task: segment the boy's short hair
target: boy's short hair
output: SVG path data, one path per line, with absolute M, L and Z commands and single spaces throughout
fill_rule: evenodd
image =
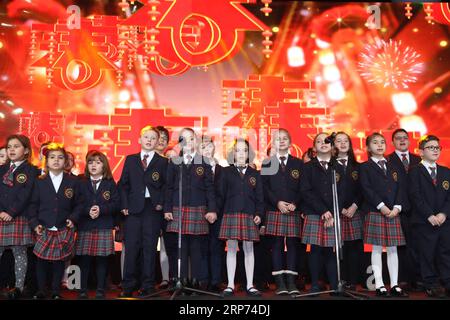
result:
M 407 136 L 408 134 L 408 133 L 405 129 L 401 128 L 399 128 L 395 130 L 392 134 L 392 141 L 394 141 L 394 138 L 397 133 L 402 132 L 406 134 Z
M 169 140 L 169 133 L 168 129 L 167 129 L 163 126 L 157 126 L 156 128 L 160 134 L 161 136 L 161 133 L 165 134 Z
M 419 140 L 418 145 L 418 146 L 420 150 L 424 150 L 426 144 L 431 141 L 437 141 L 439 144 L 439 140 L 440 141 L 438 137 L 434 135 L 425 135 Z
M 148 126 L 143 127 L 140 132 L 140 136 L 142 136 L 145 132 L 150 131 L 155 131 L 153 132 L 157 133 L 159 139 L 159 134 L 160 136 L 158 129 L 150 125 L 146 125 Z

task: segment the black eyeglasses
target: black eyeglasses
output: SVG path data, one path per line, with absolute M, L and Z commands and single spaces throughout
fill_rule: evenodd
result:
M 428 147 L 424 147 L 424 149 L 427 149 L 431 151 L 440 151 L 442 150 L 442 146 L 426 146 Z

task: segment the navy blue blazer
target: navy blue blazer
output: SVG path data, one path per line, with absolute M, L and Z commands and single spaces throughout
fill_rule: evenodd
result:
M 284 201 L 295 204 L 298 210 L 300 210 L 300 206 L 302 199 L 300 189 L 300 182 L 303 171 L 303 162 L 298 158 L 289 155 L 287 159 L 285 172 L 282 171 L 277 157 L 273 156 L 265 161 L 262 166 L 262 175 L 265 204 L 265 209 L 268 211 L 278 211 L 277 205 L 279 201 Z M 267 171 L 273 165 L 275 169 L 278 166 L 277 174 L 269 175 Z
M 408 168 L 408 172 L 405 169 L 402 162 L 400 157 L 394 151 L 385 158 L 393 164 L 393 165 L 397 167 L 399 175 L 398 178 L 399 179 L 401 192 L 403 193 L 402 198 L 403 199 L 402 212 L 409 215 L 409 212 L 411 207 L 408 195 L 408 187 L 407 183 L 408 179 L 408 173 L 410 170 L 415 167 L 421 162 L 421 158 L 415 154 L 409 153 L 409 159 L 410 159 Z
M 167 180 L 166 176 L 168 160 L 164 157 L 155 152 L 154 156 L 148 165 L 145 171 L 142 166 L 140 151 L 139 153 L 127 156 L 124 165 L 121 177 L 118 183 L 121 201 L 121 209 L 128 209 L 130 214 L 138 214 L 144 209 L 145 203 L 145 189 L 148 188 L 150 195 L 152 204 L 155 209 L 159 205 L 163 205 L 164 201 L 165 185 Z
M 0 212 L 4 211 L 14 218 L 21 216 L 27 216 L 27 210 L 30 201 L 35 180 L 39 173 L 37 169 L 26 161 L 16 168 L 13 174 L 14 179 L 12 188 L 4 184 L 3 183 L 3 177 L 10 168 L 9 162 L 4 165 L 0 166 Z
M 360 172 L 360 182 L 364 198 L 363 209 L 364 213 L 373 212 L 380 212 L 376 207 L 382 202 L 390 209 L 392 210 L 394 205 L 401 205 L 403 211 L 403 196 L 404 194 L 400 189 L 399 175 L 400 177 L 399 169 L 387 160 L 387 174 L 385 175 L 383 171 L 377 163 L 370 159 L 362 164 L 361 163 Z
M 408 188 L 412 209 L 412 222 L 418 224 L 428 224 L 428 216 L 443 212 L 447 215 L 447 219 L 445 223 L 448 223 L 448 218 L 450 218 L 450 193 L 449 189 L 450 177 L 450 172 L 449 168 L 443 166 L 437 165 L 437 183 L 435 187 L 427 169 L 421 164 L 419 164 L 408 173 Z
M 224 167 L 223 167 L 217 163 L 216 162 L 214 173 L 213 171 L 213 176 L 214 188 L 216 199 L 216 209 L 218 217 L 219 219 L 222 215 L 223 211 L 223 207 L 220 207 L 218 200 L 217 200 L 219 196 L 220 180 L 222 176 L 224 171 Z
M 363 197 L 360 184 L 360 163 L 349 163 L 344 172 L 344 167 L 341 163 L 337 162 L 337 165 L 342 168 L 340 170 L 344 173 L 342 177 L 342 184 L 340 192 L 342 198 L 342 202 L 343 208 L 349 208 L 354 202 L 358 207 L 359 210 L 362 205 L 363 201 Z
M 208 212 L 217 212 L 216 206 L 215 191 L 211 166 L 207 163 L 205 158 L 204 158 L 197 153 L 188 168 L 183 162 L 181 157 L 177 157 L 170 162 L 167 169 L 167 179 L 166 194 L 164 208 L 164 212 L 173 212 L 173 208 L 179 205 L 179 190 L 180 166 L 182 171 L 182 206 L 192 206 L 190 207 L 206 206 Z
M 55 226 L 59 229 L 66 227 L 66 220 L 70 219 L 75 225 L 78 221 L 83 207 L 83 200 L 80 191 L 80 179 L 63 172 L 63 178 L 60 186 L 58 192 L 55 191 L 53 184 L 49 175 L 40 176 L 36 180 L 33 189 L 30 208 L 30 224 L 33 229 L 40 224 L 47 228 Z
M 332 166 L 334 166 L 336 172 L 339 206 L 339 213 L 342 209 L 342 179 L 343 175 L 342 166 L 338 166 L 333 158 L 325 171 L 316 157 L 304 165 L 303 175 L 300 184 L 303 197 L 302 212 L 307 215 L 321 215 L 328 211 L 333 212 L 332 176 Z
M 260 172 L 248 166 L 242 179 L 239 173 L 235 166 L 232 165 L 224 168 L 220 179 L 220 183 L 218 201 L 220 203 L 219 207 L 223 208 L 223 212 L 227 214 L 236 213 L 245 213 L 254 216 L 264 217 L 264 206 L 263 185 Z
M 90 178 L 85 178 L 80 181 L 80 190 L 83 201 L 83 209 L 78 224 L 78 231 L 89 231 L 95 229 L 112 229 L 115 224 L 116 216 L 120 210 L 120 196 L 116 184 L 113 179 L 102 179 L 100 183 L 97 187 L 97 191 L 94 191 L 91 180 Z M 98 205 L 100 209 L 100 213 L 97 219 L 92 219 L 89 214 L 91 207 L 95 205 Z

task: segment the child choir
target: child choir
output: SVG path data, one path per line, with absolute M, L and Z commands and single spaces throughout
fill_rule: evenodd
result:
M 52 142 L 44 143 L 40 149 L 41 169 L 31 165 L 32 149 L 29 137 L 16 134 L 9 136 L 0 150 L 0 258 L 6 250 L 11 250 L 14 258 L 15 286 L 7 292 L 8 299 L 18 299 L 23 295 L 28 268 L 35 268 L 38 289 L 33 294 L 34 299 L 61 299 L 61 283 L 68 261 L 77 256 L 81 274 L 78 299 L 88 299 L 88 278 L 94 261 L 96 273 L 96 299 L 104 299 L 108 290 L 108 256 L 114 254 L 114 230 L 123 234 L 121 298 L 136 296 L 143 298 L 156 293 L 158 241 L 162 278 L 161 289 L 171 286 L 179 279 L 185 286 L 219 292 L 224 296 L 234 296 L 236 289 L 235 280 L 239 250 L 243 251 L 244 280 L 243 287 L 249 297 L 258 297 L 262 293 L 254 281 L 254 270 L 264 256 L 271 257 L 276 296 L 300 294 L 297 284 L 306 245 L 310 248 L 308 263 L 311 282 L 309 293 L 316 295 L 325 288 L 319 282 L 325 274 L 331 291 L 338 288 L 334 227 L 339 213 L 343 245 L 342 278 L 347 288 L 355 290 L 360 281 L 363 244 L 372 245 L 371 260 L 377 297 L 408 297 L 406 288 L 399 281 L 402 265 L 410 288 L 416 288 L 420 282 L 428 296 L 443 298 L 450 294 L 450 223 L 446 220 L 450 210 L 450 170 L 437 163 L 442 149 L 438 136 L 424 136 L 419 143 L 419 156 L 410 153 L 408 133 L 399 128 L 391 135 L 395 151 L 387 156 L 387 140 L 382 134 L 374 133 L 366 138 L 368 161 L 357 163 L 349 135 L 342 131 L 332 135 L 321 133 L 314 137 L 312 148 L 300 159 L 290 154 L 292 140 L 288 130 L 280 129 L 274 134 L 270 152 L 259 170 L 255 167 L 253 146 L 244 138 L 236 138 L 227 155 L 228 166 L 221 166 L 215 155 L 214 139 L 207 136 L 198 137 L 192 128 L 183 128 L 179 134 L 180 153 L 168 148 L 169 132 L 164 127 L 145 126 L 137 139 L 141 152 L 126 156 L 119 182 L 115 182 L 106 156 L 101 151 L 91 150 L 87 153 L 84 174 L 77 176 L 72 173 L 73 155 L 60 144 Z M 383 280 L 382 248 L 387 252 L 388 286 Z M 339 212 L 334 212 L 332 184 L 336 180 Z M 29 264 L 29 247 L 36 262 Z M 255 246 L 261 240 L 268 241 L 269 245 Z M 265 251 L 255 255 L 255 247 Z M 181 227 L 181 244 L 177 239 Z

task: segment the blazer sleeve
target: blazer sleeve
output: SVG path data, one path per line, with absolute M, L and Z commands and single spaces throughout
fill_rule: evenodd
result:
M 429 216 L 434 215 L 433 209 L 426 203 L 424 198 L 424 194 L 420 188 L 419 178 L 419 172 L 418 168 L 417 170 L 414 169 L 409 172 L 408 177 L 408 188 L 410 200 L 418 214 L 425 220 L 427 220 Z
M 165 192 L 164 203 L 164 212 L 173 212 L 173 200 L 174 184 L 174 180 L 176 176 L 176 166 L 171 162 L 170 162 L 167 167 L 166 182 Z
M 130 176 L 129 167 L 130 163 L 129 159 L 131 159 L 127 156 L 118 185 L 118 190 L 120 195 L 120 199 L 121 209 L 128 209 L 129 206 L 128 201 L 128 196 L 130 189 Z
M 205 164 L 205 171 L 204 169 L 205 174 L 204 181 L 206 189 L 207 195 L 207 212 L 217 212 L 216 203 L 215 188 L 214 183 L 212 169 L 210 165 L 209 164 Z
M 31 198 L 31 200 L 28 213 L 29 215 L 29 224 L 33 230 L 39 225 L 38 214 L 39 207 L 40 205 L 39 188 L 39 184 L 36 180 L 36 182 L 33 187 Z
M 261 175 L 258 173 L 256 177 L 256 211 L 255 215 L 259 216 L 263 221 L 265 215 L 264 204 L 264 198 L 263 183 Z
M 313 189 L 312 180 L 313 179 L 312 174 L 312 165 L 306 165 L 304 171 L 304 176 L 301 182 L 301 194 L 302 192 L 305 205 L 314 210 L 314 214 L 321 215 L 329 210 L 323 202 L 316 194 Z
M 447 218 L 450 218 L 450 190 L 447 190 L 446 193 L 446 199 L 442 209 L 441 210 L 442 213 L 446 214 Z M 449 181 L 450 181 L 450 170 L 448 169 L 446 169 L 447 174 L 446 175 L 446 180 Z
M 120 197 L 117 186 L 113 180 L 111 180 L 110 183 L 110 197 L 109 201 L 105 204 L 100 206 L 100 214 L 103 215 L 113 215 L 119 211 L 120 211 Z
M 361 184 L 362 193 L 367 202 L 372 206 L 376 208 L 381 202 L 383 202 L 381 197 L 374 191 L 371 184 L 369 170 L 368 166 L 362 165 L 360 168 L 360 186 Z
M 77 223 L 79 220 L 83 210 L 84 204 L 82 191 L 81 193 L 81 185 L 80 181 L 76 180 L 74 187 L 75 190 L 74 195 L 74 206 L 71 214 L 69 218 L 72 222 Z
M 9 207 L 7 212 L 10 216 L 14 218 L 25 212 L 26 209 L 29 204 L 30 198 L 32 194 L 34 183 L 36 176 L 34 170 L 25 170 L 28 177 L 27 181 L 21 185 L 18 189 L 15 190 L 14 200 Z
M 217 213 L 223 216 L 223 212 L 225 204 L 225 200 L 227 196 L 227 180 L 225 172 L 225 168 L 224 170 L 223 168 L 218 178 L 217 189 L 217 193 L 216 204 L 218 212 Z
M 162 181 L 163 185 L 160 193 L 160 197 L 157 205 L 162 205 L 160 206 L 164 207 L 165 199 L 167 195 L 167 172 L 169 161 L 165 158 L 162 159 L 163 162 L 161 175 L 162 177 Z
M 264 197 L 270 204 L 276 208 L 277 208 L 278 203 L 279 199 L 278 200 L 275 194 L 271 189 L 270 186 L 270 179 L 271 175 L 265 174 L 261 174 L 262 178 L 263 186 Z M 265 165 L 266 168 L 272 164 L 272 161 L 267 164 L 269 165 Z M 264 171 L 263 169 L 262 172 Z

